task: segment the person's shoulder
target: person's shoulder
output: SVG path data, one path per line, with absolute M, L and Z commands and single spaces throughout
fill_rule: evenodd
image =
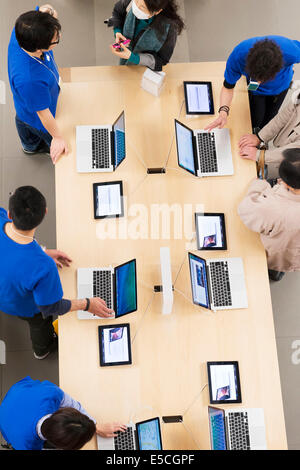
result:
M 1 207 L 0 208 L 0 218 L 2 219 L 9 220 L 7 212 L 7 210 Z

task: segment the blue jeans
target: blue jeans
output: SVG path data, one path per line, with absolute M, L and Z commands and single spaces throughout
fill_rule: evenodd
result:
M 21 142 L 23 149 L 29 152 L 33 152 L 43 145 L 47 145 L 50 148 L 52 137 L 48 132 L 44 132 L 34 128 L 22 121 L 16 115 L 15 120 L 17 129 Z

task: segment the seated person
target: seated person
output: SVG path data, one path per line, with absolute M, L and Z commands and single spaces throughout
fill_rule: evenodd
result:
M 120 57 L 120 65 L 142 65 L 156 71 L 161 71 L 163 66 L 169 62 L 175 48 L 177 37 L 181 32 L 184 27 L 184 23 L 177 12 L 178 8 L 174 0 L 119 0 L 114 7 L 111 20 L 114 28 L 115 42 L 120 43 L 120 41 L 130 40 L 128 47 L 124 46 L 118 50 L 111 46 L 112 53 Z
M 28 376 L 16 383 L 9 389 L 0 406 L 0 430 L 5 440 L 16 450 L 40 450 L 44 448 L 54 448 L 62 450 L 79 450 L 97 434 L 103 437 L 113 437 L 117 431 L 125 431 L 127 426 L 116 423 L 110 424 L 98 424 L 95 419 L 90 417 L 81 405 L 52 382 L 35 380 Z
M 279 173 L 280 179 L 273 187 L 265 180 L 257 179 L 252 182 L 245 197 L 238 207 L 238 213 L 245 225 L 250 229 L 259 233 L 267 254 L 267 259 L 270 279 L 276 281 L 280 280 L 287 271 L 300 271 L 300 220 L 299 216 L 300 206 L 300 148 L 294 149 L 286 149 L 283 153 L 284 158 L 279 167 Z

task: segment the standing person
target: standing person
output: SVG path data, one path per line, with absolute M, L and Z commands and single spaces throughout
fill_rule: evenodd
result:
M 52 315 L 59 315 L 78 310 L 85 310 L 105 318 L 111 316 L 112 311 L 106 307 L 105 301 L 99 298 L 67 300 L 63 298 L 63 292 L 56 264 L 68 266 L 71 260 L 65 253 L 57 250 L 43 250 L 34 238 L 35 232 L 47 213 L 46 201 L 43 195 L 36 188 L 29 186 L 18 187 L 10 198 L 8 212 L 0 207 L 0 311 L 20 318 L 28 323 L 35 359 L 45 359 L 56 345 L 54 330 L 52 323 Z
M 126 426 L 118 423 L 104 424 L 98 424 L 94 418 L 90 417 L 80 403 L 75 400 L 54 384 L 48 381 L 34 380 L 28 376 L 15 384 L 9 389 L 0 406 L 0 430 L 5 440 L 16 450 L 41 450 L 45 447 L 63 450 L 79 450 L 97 434 L 103 437 L 113 437 L 117 431 L 126 431 Z
M 27 154 L 49 153 L 54 164 L 60 155 L 69 151 L 55 118 L 57 103 L 60 90 L 60 81 L 59 72 L 53 56 L 53 50 L 60 41 L 61 26 L 58 20 L 56 11 L 49 5 L 45 5 L 34 11 L 30 11 L 23 14 L 18 18 L 13 29 L 8 49 L 8 71 L 10 86 L 12 91 L 16 113 L 16 125 L 23 151 Z
M 119 51 L 111 46 L 111 51 L 120 58 L 120 65 L 142 65 L 156 71 L 161 71 L 163 66 L 169 62 L 175 48 L 177 37 L 181 32 L 184 27 L 184 23 L 181 17 L 177 14 L 178 6 L 174 0 L 119 0 L 114 7 L 111 21 L 114 27 L 115 40 L 118 43 L 125 40 L 130 40 L 129 47 L 123 46 Z
M 257 179 L 253 181 L 246 196 L 240 204 L 238 208 L 239 215 L 246 226 L 250 229 L 260 234 L 261 240 L 266 250 L 270 279 L 274 281 L 279 281 L 287 271 L 300 271 L 300 151 L 299 147 L 294 149 L 288 149 L 283 152 L 283 159 L 279 167 L 279 173 L 280 179 L 273 188 L 266 180 Z
M 221 90 L 219 114 L 218 118 L 205 128 L 209 131 L 216 127 L 222 128 L 226 125 L 229 112 L 234 93 L 234 88 L 236 83 L 243 74 L 247 78 L 248 89 L 252 126 L 253 130 L 260 129 L 266 125 L 277 113 L 283 101 L 290 86 L 293 76 L 293 65 L 300 62 L 300 43 L 299 41 L 280 36 L 265 36 L 263 37 L 256 37 L 244 40 L 233 49 L 227 61 L 225 70 L 223 86 Z

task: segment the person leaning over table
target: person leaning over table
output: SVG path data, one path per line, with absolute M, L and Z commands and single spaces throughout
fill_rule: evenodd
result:
M 267 148 L 264 159 L 266 165 L 270 166 L 274 172 L 278 173 L 278 168 L 283 156 L 283 151 L 290 148 L 300 148 L 300 90 L 296 89 L 291 96 L 289 101 L 286 106 L 282 107 L 276 116 L 256 134 L 247 134 L 242 137 L 239 142 L 240 156 L 243 158 L 256 161 L 259 156 L 259 148 Z M 268 143 L 273 140 L 274 148 L 268 150 Z
M 300 148 L 291 148 L 283 151 L 283 159 L 280 164 L 279 169 L 279 174 L 280 178 L 273 187 L 265 180 L 257 179 L 252 182 L 245 197 L 238 207 L 238 214 L 245 225 L 250 229 L 259 233 L 266 252 L 269 271 L 269 278 L 274 281 L 279 281 L 287 271 L 300 271 L 300 154 Z
M 28 11 L 19 17 L 12 32 L 8 49 L 8 72 L 10 85 L 13 96 L 16 113 L 16 125 L 23 151 L 27 154 L 49 153 L 54 164 L 60 155 L 69 151 L 55 118 L 58 97 L 60 92 L 60 81 L 59 72 L 53 56 L 53 50 L 60 41 L 61 26 L 57 18 L 57 12 L 48 4 L 33 11 Z
M 98 424 L 94 418 L 90 417 L 80 403 L 75 400 L 56 385 L 48 381 L 34 380 L 28 376 L 15 384 L 9 389 L 0 406 L 0 430 L 6 442 L 16 450 L 41 450 L 45 448 L 53 448 L 61 450 L 79 450 L 97 434 L 103 437 L 113 437 L 117 431 L 126 431 L 126 426 L 118 423 Z
M 40 191 L 31 186 L 21 186 L 9 197 L 9 210 L 0 209 L 0 311 L 9 315 L 16 316 L 27 322 L 29 326 L 34 355 L 35 359 L 44 359 L 57 345 L 57 340 L 52 323 L 52 315 L 62 315 L 72 311 L 85 310 L 104 318 L 111 316 L 112 310 L 107 308 L 105 301 L 99 298 L 69 300 L 63 298 L 63 292 L 57 266 L 69 266 L 71 259 L 64 253 L 55 249 L 43 249 L 34 238 L 36 230 L 43 220 L 47 212 L 46 201 Z
M 231 53 L 226 63 L 223 86 L 221 90 L 219 114 L 218 118 L 205 128 L 209 131 L 215 128 L 222 128 L 226 125 L 229 112 L 234 93 L 234 88 L 236 83 L 243 74 L 246 77 L 248 85 L 250 81 L 258 82 L 258 88 L 248 92 L 252 125 L 253 130 L 263 128 L 277 113 L 286 95 L 292 81 L 293 75 L 293 65 L 300 62 L 300 43 L 299 41 L 280 36 L 266 36 L 246 39 L 236 46 Z
M 184 23 L 181 17 L 177 14 L 178 6 L 174 0 L 119 0 L 114 7 L 111 21 L 114 28 L 115 40 L 118 44 L 119 42 L 128 39 L 131 41 L 128 47 L 122 45 L 122 50 L 118 51 L 111 46 L 112 53 L 119 57 L 121 65 L 142 65 L 156 71 L 161 71 L 163 66 L 169 62 L 175 48 L 177 37 L 181 32 L 184 27 Z

